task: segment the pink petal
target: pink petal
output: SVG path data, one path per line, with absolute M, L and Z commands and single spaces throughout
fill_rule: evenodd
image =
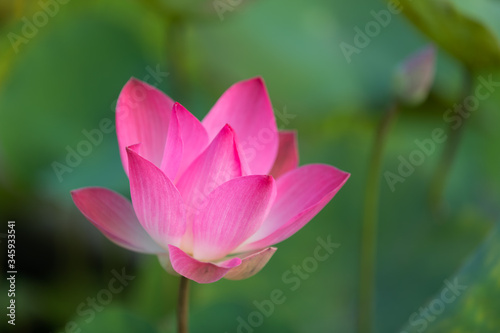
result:
M 297 168 L 299 160 L 298 148 L 297 139 L 297 135 L 295 131 L 279 131 L 279 147 L 277 156 L 272 169 L 269 174 L 273 176 L 276 179 L 287 172 Z
M 251 253 L 245 257 L 239 257 L 243 260 L 240 265 L 236 267 L 231 269 L 224 277 L 230 280 L 240 280 L 248 278 L 256 274 L 265 266 L 277 249 L 273 247 L 270 247 L 259 251 Z
M 160 169 L 164 172 L 166 176 L 173 181 L 174 181 L 178 173 L 178 172 L 182 158 L 183 150 L 184 150 L 183 143 L 181 136 L 181 132 L 179 122 L 177 115 L 175 104 L 174 105 L 170 120 L 169 127 L 166 140 Z
M 237 258 L 233 258 L 219 263 L 211 263 L 199 261 L 190 256 L 180 249 L 172 245 L 169 245 L 170 262 L 173 269 L 179 274 L 199 283 L 211 283 L 217 281 L 223 277 L 227 272 L 241 263 L 241 259 Z
M 268 216 L 260 229 L 237 250 L 239 251 L 246 251 L 264 248 L 282 241 L 289 237 L 299 230 L 317 214 L 333 197 L 348 179 L 350 174 L 327 165 L 315 164 L 301 167 L 291 171 L 281 177 L 277 182 L 277 195 L 276 200 Z
M 185 208 L 180 194 L 167 176 L 158 168 L 150 162 L 139 155 L 131 149 L 127 148 L 128 157 L 130 169 L 129 173 L 132 203 L 138 218 L 144 228 L 148 233 L 156 242 L 165 246 L 168 244 L 179 244 L 186 227 L 185 218 Z
M 224 257 L 259 229 L 270 208 L 276 194 L 274 179 L 270 176 L 247 176 L 231 180 L 218 187 L 209 195 L 206 207 L 202 208 L 199 214 L 194 217 L 193 224 L 193 256 L 199 260 L 215 260 Z
M 183 241 L 183 248 L 188 249 L 192 249 L 192 229 L 191 225 L 192 217 L 200 212 L 200 211 L 207 203 L 207 199 L 210 193 L 217 187 L 223 183 L 231 179 L 242 176 L 242 169 L 233 131 L 229 126 L 225 126 L 204 152 L 193 162 L 180 178 L 176 186 L 184 199 L 187 207 L 188 216 L 187 223 L 187 231 Z
M 183 154 L 178 173 L 180 176 L 189 166 L 205 149 L 209 143 L 208 135 L 205 129 L 199 120 L 180 104 L 176 103 L 173 110 L 178 118 L 183 145 Z
M 128 174 L 129 169 L 127 159 L 126 147 L 136 144 L 141 143 L 139 153 L 157 166 L 161 165 L 169 125 L 171 110 L 174 103 L 170 98 L 155 88 L 147 84 L 136 79 L 132 78 L 124 87 L 118 99 L 116 113 L 116 127 L 120 153 L 125 171 Z
M 72 198 L 78 208 L 88 220 L 113 242 L 123 247 L 134 251 L 146 253 L 158 253 L 165 252 L 146 232 L 139 222 L 136 216 L 131 203 L 119 194 L 108 189 L 96 187 L 89 187 L 71 191 Z
M 265 85 L 261 78 L 256 78 L 237 83 L 228 89 L 220 98 L 204 119 L 203 124 L 209 135 L 210 139 L 214 138 L 223 126 L 227 124 L 234 128 L 240 141 L 241 148 L 244 154 L 244 158 L 250 167 L 252 174 L 268 174 L 275 160 L 278 148 L 278 140 L 277 129 L 272 106 Z

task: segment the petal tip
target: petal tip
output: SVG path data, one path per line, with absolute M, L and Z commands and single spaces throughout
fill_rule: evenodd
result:
M 176 101 L 175 101 L 173 106 L 173 110 L 174 110 L 178 111 L 176 110 L 183 108 L 181 109 L 185 109 L 182 104 Z
M 122 94 L 127 92 L 133 89 L 138 86 L 141 86 L 145 83 L 140 80 L 134 77 L 131 77 L 126 83 L 123 87 L 122 92 L 123 93 L 119 95 L 122 96 Z
M 257 77 L 253 77 L 243 82 L 253 83 L 257 85 L 265 86 L 265 84 L 264 80 L 262 76 L 255 76 Z
M 78 201 L 81 195 L 83 188 L 79 188 L 81 189 L 75 189 L 70 191 L 70 194 L 72 198 L 72 199 L 76 204 L 76 201 Z
M 127 83 L 132 83 L 141 82 L 140 80 L 133 76 L 131 76 L 129 80 L 128 79 Z
M 158 90 L 155 87 L 135 77 L 131 77 L 126 83 L 123 88 L 119 96 L 119 100 L 125 98 L 130 98 L 141 99 L 139 96 L 145 92 L 153 90 Z
M 80 188 L 74 189 L 69 191 L 71 196 L 72 196 L 73 200 L 78 199 L 83 195 L 85 194 L 85 191 L 92 190 L 98 190 L 103 188 L 97 187 L 82 187 L 84 188 Z
M 273 185 L 275 182 L 275 180 L 273 176 L 271 175 L 266 175 L 265 178 L 265 180 L 264 180 L 266 184 L 271 185 Z
M 344 176 L 345 180 L 348 180 L 350 178 L 351 174 L 351 173 L 338 169 L 342 174 Z
M 127 81 L 127 82 L 125 86 L 130 85 L 145 85 L 146 83 L 139 79 L 133 76 Z
M 338 181 L 338 188 L 342 187 L 347 181 L 350 177 L 351 175 L 350 173 L 336 167 L 328 165 L 325 164 L 325 166 L 330 168 L 330 173 L 331 177 L 337 179 Z
M 234 133 L 234 130 L 230 124 L 226 123 L 223 127 L 222 130 L 228 131 L 232 133 Z
M 125 147 L 127 148 L 125 148 L 127 152 L 127 153 L 131 153 L 138 154 L 138 150 L 141 144 L 139 143 L 135 144 Z
M 229 138 L 234 140 L 234 139 L 236 135 L 235 131 L 231 125 L 227 123 L 221 128 L 217 136 L 224 137 L 229 137 Z

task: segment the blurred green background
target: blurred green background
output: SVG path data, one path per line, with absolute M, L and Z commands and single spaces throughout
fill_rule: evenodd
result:
M 207 1 L 153 0 L 55 1 L 1 0 L 0 11 L 0 233 L 7 233 L 7 220 L 16 220 L 17 308 L 16 327 L 8 326 L 2 313 L 1 331 L 33 332 L 174 332 L 178 278 L 165 273 L 154 256 L 134 254 L 111 243 L 81 215 L 70 199 L 69 190 L 86 186 L 105 186 L 128 196 L 128 181 L 122 169 L 115 132 L 104 134 L 102 142 L 92 146 L 92 151 L 58 177 L 53 162 L 64 164 L 69 151 L 86 139 L 82 131 L 99 128 L 102 119 L 114 119 L 114 104 L 123 85 L 132 75 L 160 88 L 201 119 L 224 91 L 234 82 L 261 75 L 267 84 L 280 128 L 298 129 L 301 164 L 327 162 L 353 174 L 332 202 L 306 227 L 281 245 L 269 264 L 255 277 L 241 281 L 222 281 L 208 285 L 192 284 L 190 321 L 192 332 L 238 332 L 239 317 L 248 322 L 258 303 L 269 299 L 273 289 L 281 289 L 287 299 L 257 326 L 239 332 L 357 332 L 360 244 L 364 197 L 371 152 L 377 126 L 393 100 L 392 76 L 395 66 L 407 56 L 433 42 L 438 52 L 435 83 L 426 102 L 418 107 L 402 108 L 388 135 L 381 170 L 397 172 L 401 156 L 407 158 L 417 147 L 413 141 L 428 139 L 435 128 L 450 130 L 443 114 L 473 92 L 479 76 L 500 82 L 499 68 L 500 2 L 492 0 L 406 1 L 402 14 L 390 14 L 390 21 L 347 61 L 339 44 L 355 44 L 356 26 L 363 30 L 376 14 L 388 8 L 384 1 L 215 0 Z M 493 91 L 454 133 L 458 138 L 436 145 L 436 150 L 402 183 L 397 184 L 393 193 L 380 173 L 380 204 L 376 266 L 374 332 L 500 332 L 500 234 L 499 230 L 500 168 L 500 91 Z M 314 254 L 318 236 L 329 237 L 341 246 L 292 291 L 282 275 Z M 91 316 L 78 314 L 89 308 L 87 297 L 95 298 L 122 269 L 136 278 Z M 439 301 L 441 290 L 456 278 L 468 288 L 432 317 L 422 317 L 420 310 Z M 5 277 L 0 282 L 2 295 L 8 289 Z M 6 255 L 2 254 L 2 275 L 6 270 Z M 5 310 L 8 300 L 2 296 L 1 308 Z M 0 234 L 2 252 L 7 240 Z

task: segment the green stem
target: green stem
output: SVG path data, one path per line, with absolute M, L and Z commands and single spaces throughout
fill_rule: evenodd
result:
M 439 218 L 442 206 L 442 202 L 444 190 L 445 190 L 448 177 L 451 172 L 452 166 L 458 151 L 467 120 L 464 116 L 462 122 L 458 128 L 453 128 L 450 123 L 448 130 L 448 139 L 438 165 L 431 180 L 431 187 L 429 193 L 429 201 L 431 209 L 435 216 Z M 471 94 L 473 83 L 472 73 L 469 69 L 466 73 L 465 84 L 462 101 Z
M 379 125 L 376 136 L 369 164 L 368 176 L 365 195 L 361 242 L 360 279 L 359 320 L 358 324 L 360 333 L 368 333 L 373 331 L 374 315 L 375 266 L 376 256 L 377 222 L 379 196 L 380 178 L 383 154 L 386 138 L 390 128 L 398 112 L 398 107 L 395 103 L 384 116 Z
M 431 180 L 431 186 L 429 194 L 429 199 L 431 210 L 434 214 L 434 216 L 439 219 L 442 212 L 442 202 L 444 190 L 446 186 L 448 176 L 450 172 L 458 150 L 464 128 L 465 119 L 464 118 L 461 126 L 455 130 L 450 126 L 448 130 L 448 139 L 438 165 Z
M 180 282 L 178 299 L 177 308 L 177 315 L 178 333 L 188 333 L 188 314 L 189 292 L 189 279 L 181 275 Z

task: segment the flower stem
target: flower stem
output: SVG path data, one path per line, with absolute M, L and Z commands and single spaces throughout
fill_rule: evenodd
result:
M 451 124 L 448 133 L 448 139 L 443 151 L 441 158 L 432 178 L 431 183 L 431 187 L 429 193 L 429 203 L 431 207 L 431 210 L 437 220 L 443 220 L 443 198 L 448 176 L 452 169 L 453 163 L 457 154 L 462 136 L 464 131 L 465 118 L 462 125 L 456 130 L 452 129 Z
M 447 141 L 442 154 L 441 158 L 432 178 L 430 191 L 429 192 L 429 202 L 433 213 L 438 220 L 442 220 L 443 203 L 444 193 L 448 179 L 452 169 L 454 161 L 460 146 L 461 139 L 465 130 L 468 117 L 462 117 L 462 122 L 456 127 L 454 127 L 450 124 L 448 131 Z M 473 76 L 472 71 L 468 69 L 465 74 L 465 79 L 462 100 L 461 105 L 468 96 L 473 96 Z
M 188 333 L 188 313 L 189 291 L 189 279 L 181 275 L 180 282 L 178 299 L 177 308 L 177 313 L 178 333 Z
M 376 247 L 377 233 L 377 221 L 379 197 L 380 175 L 383 153 L 387 135 L 398 111 L 398 106 L 394 103 L 384 116 L 379 125 L 374 143 L 370 160 L 368 164 L 369 166 L 364 205 L 364 213 L 362 226 L 361 245 L 360 276 L 360 290 L 358 328 L 360 333 L 368 333 L 373 331 L 374 315 L 374 303 Z

